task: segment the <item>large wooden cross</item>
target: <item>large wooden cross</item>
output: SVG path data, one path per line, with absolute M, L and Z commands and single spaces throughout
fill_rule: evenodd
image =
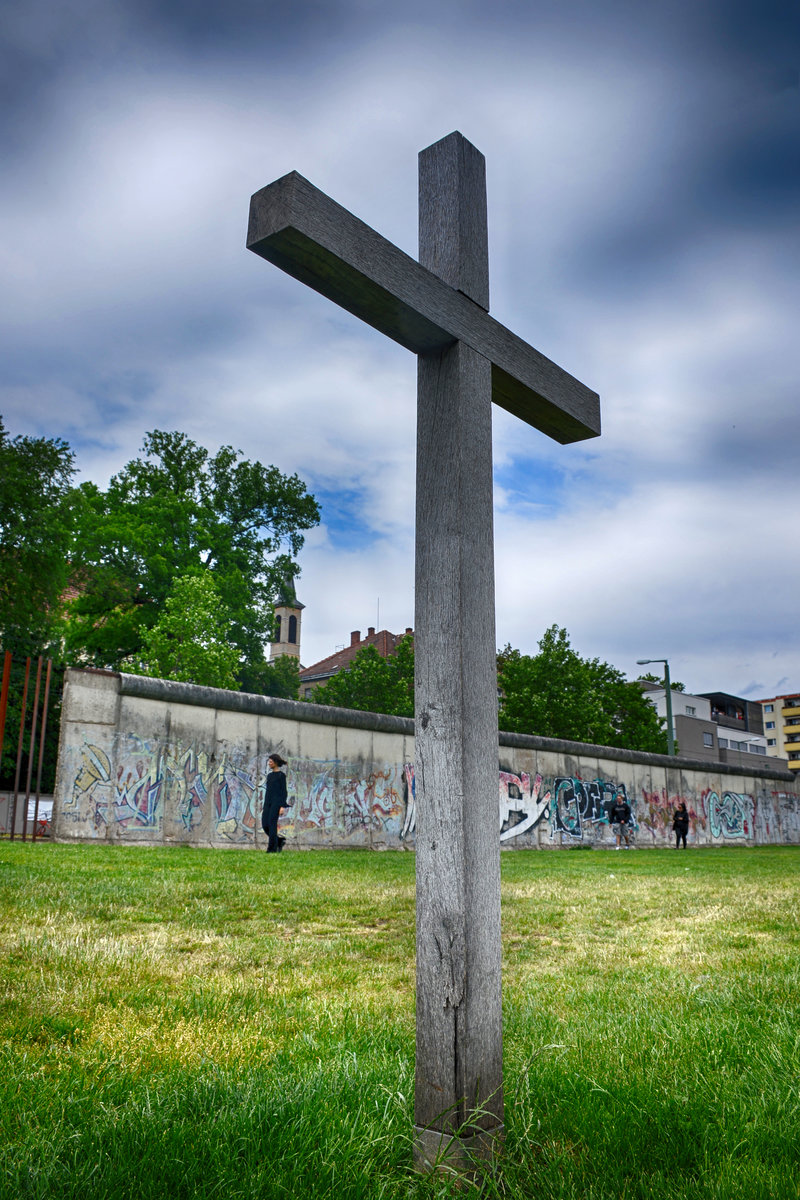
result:
M 444 1158 L 457 1166 L 470 1147 L 486 1152 L 501 1133 L 503 1118 L 501 1015 L 500 886 L 497 774 L 498 744 L 494 595 L 491 401 L 563 443 L 599 435 L 599 397 L 489 316 L 487 207 L 484 156 L 458 133 L 452 133 L 419 155 L 419 263 L 413 260 L 294 171 L 252 195 L 247 247 L 348 310 L 418 355 L 415 649 L 415 763 L 417 882 L 417 1025 L 415 1107 L 417 1165 L 426 1170 Z

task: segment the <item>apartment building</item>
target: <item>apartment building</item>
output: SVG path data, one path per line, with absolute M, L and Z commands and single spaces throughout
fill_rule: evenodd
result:
M 771 698 L 760 702 L 767 744 L 767 755 L 786 759 L 790 770 L 800 772 L 800 692 Z
M 707 762 L 724 762 L 744 768 L 757 765 L 768 754 L 767 739 L 761 726 L 761 704 L 723 693 L 713 693 L 694 695 L 672 689 L 670 694 L 673 719 L 673 730 L 678 757 Z M 653 683 L 639 680 L 640 684 L 647 698 L 666 722 L 667 717 L 666 690 Z

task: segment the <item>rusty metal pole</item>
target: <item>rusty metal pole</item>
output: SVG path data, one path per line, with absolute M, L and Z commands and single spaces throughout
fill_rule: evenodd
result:
M 18 797 L 24 734 L 24 729 L 27 706 L 27 698 L 30 676 L 31 658 L 27 656 L 26 661 L 25 677 L 21 709 L 19 736 L 15 775 L 13 803 L 11 822 L 10 839 L 14 841 Z
M 29 745 L 26 781 L 26 793 L 22 837 L 23 842 L 27 840 L 27 829 L 32 777 L 35 750 L 38 710 L 42 670 L 42 656 L 38 655 L 37 670 L 32 717 L 32 726 Z
M 50 685 L 51 679 L 52 659 L 48 659 L 46 672 L 45 687 L 42 710 L 42 720 L 36 789 L 33 830 L 33 839 L 35 842 L 37 834 L 39 805 L 41 792 L 41 784 L 47 722 Z
M 6 723 L 7 704 L 12 660 L 12 655 L 10 651 L 5 651 L 2 685 L 0 689 L 0 770 L 2 765 L 2 757 L 4 746 L 5 727 Z
M 2 757 L 4 746 L 5 727 L 6 723 L 7 706 L 12 660 L 12 655 L 10 651 L 5 651 L 4 658 L 4 665 L 2 683 L 0 690 L 0 770 L 2 765 Z

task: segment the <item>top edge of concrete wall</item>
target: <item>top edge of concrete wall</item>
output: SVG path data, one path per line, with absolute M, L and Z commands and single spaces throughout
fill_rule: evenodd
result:
M 226 690 L 105 670 L 70 668 L 66 676 L 99 675 L 117 679 L 120 694 L 140 698 L 321 724 L 414 736 L 414 719 Z M 530 749 L 637 764 L 661 766 L 674 770 L 703 770 L 725 775 L 762 778 L 797 784 L 793 772 L 759 766 L 741 766 L 617 748 L 500 731 L 498 745 L 512 749 Z

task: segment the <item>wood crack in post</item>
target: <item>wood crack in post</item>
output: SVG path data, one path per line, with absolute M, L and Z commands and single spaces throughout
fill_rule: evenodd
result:
M 457 1010 L 464 998 L 466 986 L 466 948 L 462 922 L 458 917 L 448 914 L 441 918 L 441 925 L 444 932 L 444 937 L 434 932 L 434 938 L 439 957 L 442 1007 Z

